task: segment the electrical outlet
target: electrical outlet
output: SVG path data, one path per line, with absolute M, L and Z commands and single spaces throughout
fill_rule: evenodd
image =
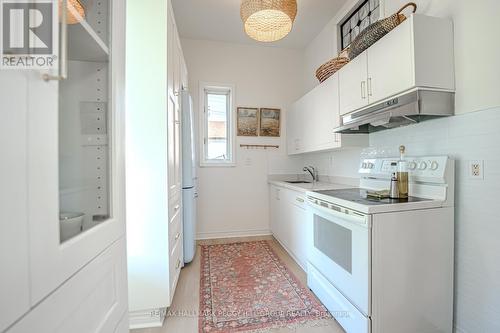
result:
M 473 161 L 469 161 L 468 170 L 469 178 L 474 179 L 484 179 L 483 168 L 484 170 L 484 164 L 482 160 L 471 160 Z

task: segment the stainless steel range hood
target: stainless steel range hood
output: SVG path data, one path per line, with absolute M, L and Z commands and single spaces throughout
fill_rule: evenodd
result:
M 446 92 L 418 89 L 393 98 L 345 115 L 341 117 L 341 127 L 334 129 L 334 133 L 353 134 L 364 134 L 392 128 L 404 126 L 420 122 L 426 120 L 446 116 L 450 116 L 454 114 L 454 92 Z

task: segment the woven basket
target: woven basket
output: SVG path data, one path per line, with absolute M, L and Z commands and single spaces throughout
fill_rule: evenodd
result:
M 316 76 L 320 83 L 324 82 L 326 80 L 350 61 L 347 54 L 348 50 L 346 49 L 341 52 L 339 56 L 327 62 L 319 67 L 316 71 Z
M 347 57 L 337 57 L 327 62 L 318 68 L 316 72 L 316 76 L 320 83 L 324 82 L 326 80 L 350 61 Z
M 396 13 L 384 19 L 378 21 L 374 23 L 369 26 L 364 30 L 354 39 L 350 45 L 349 53 L 349 57 L 351 60 L 360 54 L 388 33 L 400 24 L 406 19 L 406 16 L 402 14 L 402 11 L 409 7 L 413 7 L 413 13 L 415 13 L 417 8 L 417 4 L 410 2 L 404 6 Z

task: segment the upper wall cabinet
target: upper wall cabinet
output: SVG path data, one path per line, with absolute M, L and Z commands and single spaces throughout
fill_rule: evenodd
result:
M 351 135 L 343 135 L 334 133 L 333 129 L 339 126 L 339 74 L 334 75 L 293 104 L 288 114 L 287 126 L 288 148 L 289 155 L 311 152 L 326 151 L 355 146 L 364 146 L 368 143 L 366 136 L 360 135 L 355 136 Z
M 368 105 L 368 98 L 366 89 L 367 81 L 367 52 L 363 52 L 354 59 L 340 71 L 338 72 L 339 78 L 342 84 L 339 88 L 341 98 L 340 101 L 340 110 L 354 110 L 362 107 Z
M 416 87 L 439 90 L 454 91 L 455 87 L 454 76 L 453 33 L 452 22 L 446 19 L 437 18 L 416 14 L 411 16 L 404 22 L 357 57 L 339 71 L 340 83 L 340 115 L 351 112 Z

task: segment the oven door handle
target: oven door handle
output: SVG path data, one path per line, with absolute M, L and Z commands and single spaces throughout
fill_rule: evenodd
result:
M 344 209 L 344 211 L 338 211 L 329 207 L 325 207 L 321 205 L 314 202 L 317 199 L 309 199 L 309 203 L 312 208 L 319 211 L 340 219 L 343 221 L 351 223 L 364 228 L 370 228 L 369 220 L 368 216 L 357 212 L 339 207 L 339 209 Z

